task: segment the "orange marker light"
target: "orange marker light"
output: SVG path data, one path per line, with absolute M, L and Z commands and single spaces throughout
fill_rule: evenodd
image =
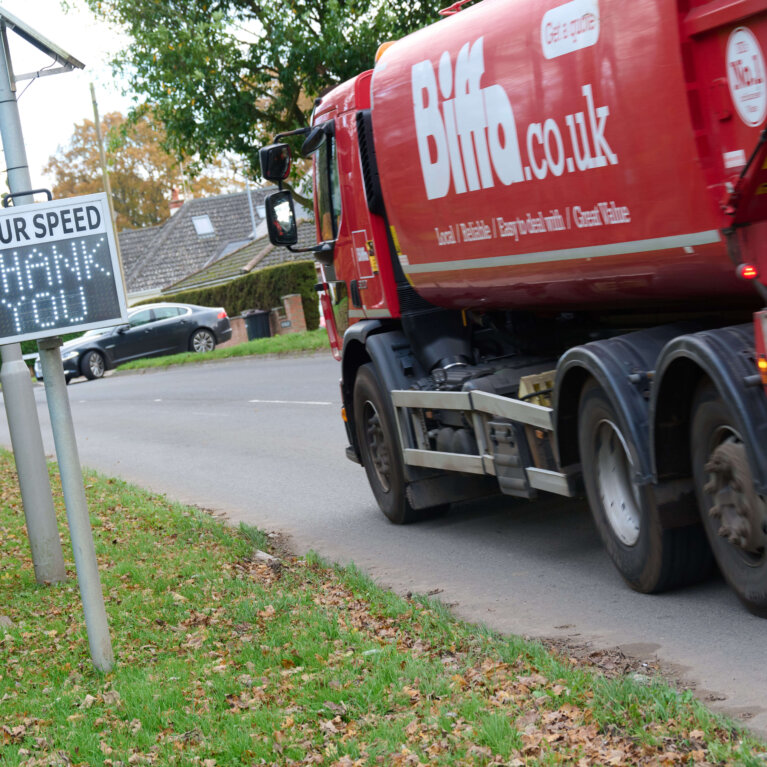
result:
M 375 55 L 375 62 L 377 63 L 385 51 L 394 44 L 395 41 L 386 41 L 379 46 Z
M 767 386 L 767 358 L 760 356 L 757 360 L 757 367 L 761 376 L 762 385 Z

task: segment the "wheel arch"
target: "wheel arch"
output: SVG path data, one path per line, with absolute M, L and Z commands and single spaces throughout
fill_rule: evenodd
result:
M 687 476 L 691 475 L 690 440 L 692 394 L 702 380 L 707 379 L 714 385 L 723 401 L 727 403 L 738 430 L 743 436 L 750 466 L 758 493 L 767 494 L 767 399 L 761 386 L 751 386 L 746 381 L 756 373 L 753 325 L 746 324 L 678 336 L 668 343 L 659 357 L 650 404 L 650 438 L 655 476 Z
M 354 412 L 353 401 L 354 386 L 359 369 L 371 360 L 363 343 L 356 338 L 344 346 L 342 361 L 341 393 L 345 416 L 345 424 L 349 441 L 356 458 L 356 462 L 361 464 L 362 460 L 356 426 L 356 420 Z
M 590 365 L 584 364 L 584 360 L 570 360 L 564 365 L 560 362 L 557 372 L 555 390 L 555 404 L 556 444 L 560 465 L 566 467 L 580 463 L 580 457 L 578 443 L 578 416 L 579 404 L 583 388 L 591 377 L 596 377 Z
M 554 420 L 556 427 L 556 443 L 561 466 L 566 467 L 580 462 L 578 443 L 578 416 L 581 393 L 587 381 L 593 378 L 605 393 L 620 421 L 619 426 L 631 440 L 637 451 L 637 484 L 649 484 L 652 480 L 652 465 L 649 438 L 649 419 L 648 398 L 651 376 L 657 358 L 667 341 L 679 332 L 677 326 L 663 326 L 593 342 L 572 348 L 561 357 L 557 367 L 554 397 Z
M 578 444 L 579 408 L 583 388 L 590 379 L 594 379 L 605 393 L 619 419 L 621 431 L 629 437 L 636 450 L 637 467 L 638 475 L 633 478 L 638 485 L 647 484 L 651 479 L 651 465 L 648 436 L 647 403 L 638 388 L 630 382 L 618 358 L 611 354 L 609 347 L 601 346 L 598 342 L 569 350 L 559 362 L 555 386 L 555 416 L 557 444 L 562 467 L 581 462 Z
M 342 395 L 347 415 L 347 432 L 356 456 L 361 459 L 354 418 L 353 398 L 354 384 L 359 367 L 371 361 L 382 386 L 388 392 L 409 387 L 416 379 L 427 374 L 413 354 L 409 343 L 398 322 L 384 322 L 377 320 L 363 320 L 351 326 L 344 335 L 342 359 Z M 404 469 L 406 481 L 413 481 L 435 474 L 431 470 L 405 465 Z M 386 406 L 393 423 L 396 416 L 391 397 L 386 397 Z
M 342 373 L 340 384 L 343 405 L 346 416 L 345 424 L 349 441 L 358 463 L 362 461 L 357 433 L 353 403 L 354 386 L 357 374 L 361 366 L 371 361 L 370 355 L 367 348 L 367 340 L 369 336 L 384 331 L 380 320 L 361 320 L 350 326 L 344 334 L 341 359 Z

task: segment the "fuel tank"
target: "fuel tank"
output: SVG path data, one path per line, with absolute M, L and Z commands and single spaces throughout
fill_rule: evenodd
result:
M 429 301 L 451 308 L 516 308 L 574 310 L 581 308 L 721 308 L 759 304 L 755 289 L 735 275 L 742 260 L 756 265 L 764 282 L 767 271 L 767 155 L 759 137 L 767 119 L 767 82 L 764 52 L 767 47 L 767 3 L 750 0 L 485 0 L 391 45 L 375 65 L 371 88 L 373 136 L 384 201 L 397 256 L 408 281 Z

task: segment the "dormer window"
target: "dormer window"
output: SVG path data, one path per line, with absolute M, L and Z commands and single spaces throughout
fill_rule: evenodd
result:
M 215 231 L 208 215 L 204 214 L 205 215 L 193 216 L 192 219 L 197 235 L 201 237 L 215 234 Z

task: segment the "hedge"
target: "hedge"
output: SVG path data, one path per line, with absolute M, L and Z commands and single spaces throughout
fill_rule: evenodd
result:
M 270 267 L 247 274 L 224 284 L 166 295 L 163 300 L 207 306 L 223 306 L 231 318 L 251 309 L 266 310 L 282 306 L 281 297 L 295 293 L 301 294 L 307 329 L 314 330 L 319 326 L 319 312 L 317 294 L 314 289 L 317 279 L 314 261 L 298 261 Z M 157 298 L 146 300 L 137 305 L 157 302 Z
M 37 340 L 21 341 L 21 350 L 23 355 L 38 353 Z M 64 343 L 72 339 L 80 337 L 81 333 L 71 333 L 62 335 L 62 340 Z M 32 362 L 33 361 L 27 360 L 27 364 L 31 366 Z

